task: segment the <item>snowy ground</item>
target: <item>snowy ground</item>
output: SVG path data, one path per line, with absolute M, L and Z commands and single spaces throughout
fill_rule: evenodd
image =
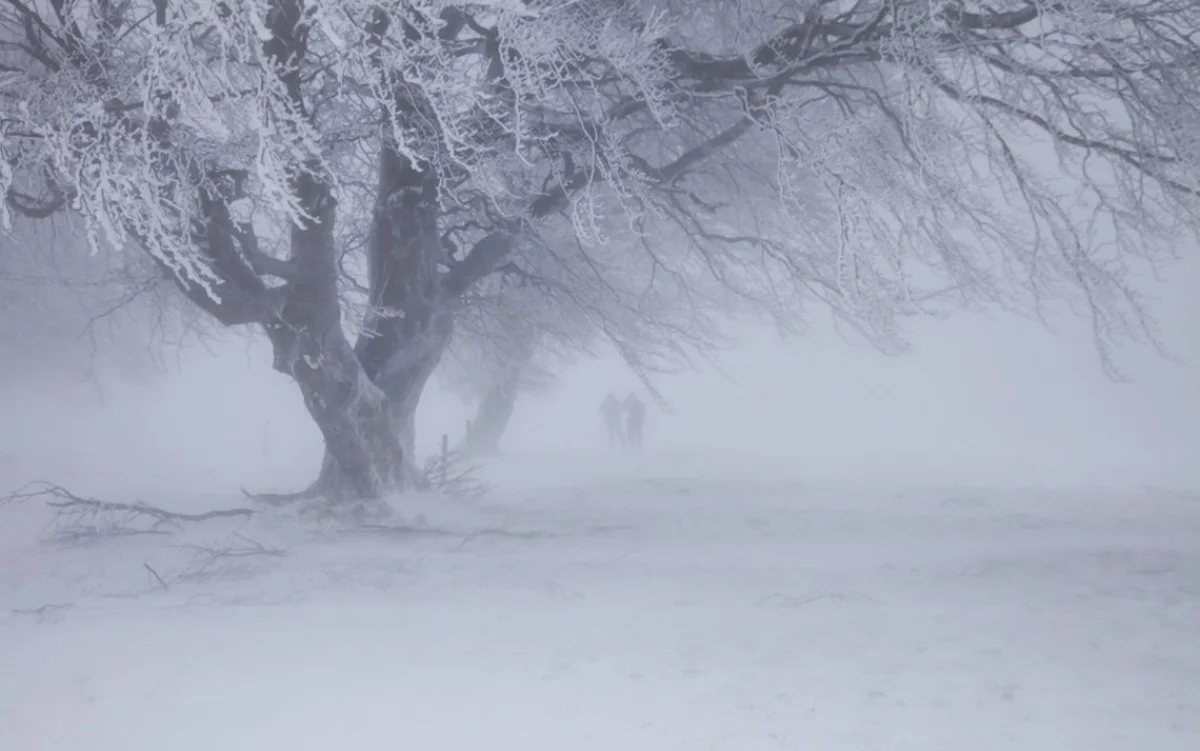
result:
M 1129 493 L 852 487 L 724 469 L 696 458 L 590 463 L 545 456 L 506 460 L 489 469 L 501 487 L 483 501 L 405 501 L 393 523 L 408 531 L 347 532 L 329 519 L 283 516 L 196 524 L 180 535 L 133 537 L 91 545 L 33 544 L 43 513 L 31 507 L 0 508 L 7 543 L 0 557 L 0 750 L 21 751 L 500 749 L 708 750 L 1007 749 L 1194 751 L 1200 740 L 1200 494 L 1148 489 Z M 283 554 L 218 557 L 192 546 L 251 548 L 250 540 Z

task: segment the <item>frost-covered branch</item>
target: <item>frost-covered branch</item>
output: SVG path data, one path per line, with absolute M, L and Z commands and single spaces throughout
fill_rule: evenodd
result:
M 412 417 L 422 389 L 459 325 L 500 308 L 479 304 L 524 275 L 533 307 L 549 312 L 546 341 L 605 336 L 643 373 L 713 344 L 722 312 L 751 310 L 795 329 L 819 309 L 889 352 L 903 348 L 903 319 L 979 305 L 1036 313 L 1063 303 L 1088 316 L 1110 372 L 1112 348 L 1129 339 L 1154 341 L 1152 318 L 1132 280 L 1172 256 L 1200 225 L 1200 39 L 1200 9 L 1182 0 L 1001 0 L 987 5 L 959 0 L 658 0 L 522 0 L 518 2 L 407 0 L 129 0 L 125 2 L 0 0 L 0 213 L 38 217 L 62 210 L 80 218 L 94 250 L 142 248 L 194 304 L 227 325 L 259 324 L 272 340 L 277 368 L 295 380 L 330 449 L 320 486 L 353 485 L 355 494 L 377 495 L 412 478 Z

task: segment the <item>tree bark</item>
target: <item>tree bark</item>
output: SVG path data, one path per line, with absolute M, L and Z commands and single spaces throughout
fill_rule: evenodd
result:
M 423 484 L 415 463 L 415 415 L 422 393 L 449 343 L 453 330 L 452 314 L 439 272 L 439 262 L 444 256 L 438 225 L 440 202 L 437 172 L 430 167 L 420 168 L 401 155 L 392 141 L 386 137 L 379 158 L 378 186 L 367 250 L 371 311 L 350 357 L 360 366 L 364 381 L 382 394 L 384 422 L 404 461 L 389 470 L 397 488 Z M 347 466 L 327 437 L 326 452 L 318 478 L 304 494 L 337 497 L 357 490 L 357 478 L 347 476 Z
M 337 293 L 328 302 L 332 308 L 312 330 L 324 332 L 323 345 L 336 354 L 338 378 L 354 385 L 323 382 L 330 374 L 298 364 L 292 368 L 327 442 L 319 478 L 303 494 L 336 498 L 348 495 L 374 495 L 423 483 L 414 463 L 416 410 L 425 387 L 449 343 L 453 332 L 453 305 L 460 294 L 492 270 L 511 249 L 511 238 L 500 234 L 486 236 L 444 276 L 439 269 L 447 260 L 439 225 L 442 199 L 438 171 L 430 164 L 415 164 L 400 147 L 390 126 L 382 126 L 375 199 L 366 250 L 370 312 L 353 350 L 341 332 Z M 405 85 L 397 72 L 382 73 L 380 82 L 393 88 L 392 114 L 414 125 L 418 133 L 437 120 L 419 89 Z M 380 10 L 372 21 L 372 38 L 377 41 L 392 20 Z M 336 259 L 332 252 L 320 265 L 332 276 L 321 284 L 336 290 Z M 300 253 L 294 233 L 292 261 L 297 266 L 305 267 L 308 260 Z M 284 340 L 291 334 L 281 329 L 272 335 Z M 304 286 L 293 279 L 287 288 L 301 290 Z M 332 244 L 332 220 L 326 226 Z
M 373 338 L 360 337 L 354 356 L 357 362 L 363 363 L 363 374 L 384 401 L 387 430 L 400 448 L 405 461 L 394 469 L 402 483 L 396 487 L 424 487 L 425 481 L 415 464 L 415 415 L 424 389 L 441 358 L 451 333 L 447 329 L 442 340 L 420 346 L 391 343 L 387 345 L 391 349 L 383 363 L 407 363 L 409 368 L 394 364 L 385 373 L 383 365 L 373 369 L 366 364 L 378 362 L 363 354 L 370 349 Z M 342 463 L 336 459 L 333 450 L 327 439 L 325 452 L 318 478 L 302 495 L 313 497 L 321 496 L 335 498 L 343 496 L 354 487 L 351 478 L 346 477 Z
M 541 340 L 541 333 L 520 310 L 501 310 L 497 316 L 499 328 L 491 342 L 500 357 L 496 367 L 487 369 L 494 374 L 480 402 L 475 419 L 471 423 L 462 447 L 467 452 L 481 457 L 498 453 L 500 442 L 507 428 L 522 389 L 528 386 L 527 380 Z
M 510 421 L 519 395 L 521 376 L 520 367 L 510 365 L 485 394 L 480 403 L 475 418 L 471 423 L 463 445 L 464 451 L 479 456 L 489 456 L 498 453 L 500 442 Z
M 327 457 L 321 494 L 333 498 L 376 498 L 407 487 L 410 456 L 394 431 L 390 399 L 373 381 L 342 329 L 334 228 L 337 207 L 328 184 L 308 173 L 298 176 L 294 189 L 312 219 L 292 228 L 291 249 L 297 272 L 285 289 L 283 304 L 276 318 L 264 326 L 274 349 L 276 369 L 291 376 L 299 385 L 305 404 L 324 437 Z
M 319 480 L 310 491 L 335 500 L 350 498 L 376 498 L 410 487 L 409 455 L 393 428 L 391 406 L 385 394 L 367 378 L 349 344 L 340 331 L 317 338 L 305 333 L 298 336 L 284 325 L 268 325 L 268 334 L 276 350 L 276 362 L 284 365 L 278 369 L 293 377 L 299 385 L 306 407 L 323 435 L 326 453 Z

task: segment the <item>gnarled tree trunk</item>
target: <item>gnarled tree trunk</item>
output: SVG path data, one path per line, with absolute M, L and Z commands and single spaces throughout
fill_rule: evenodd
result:
M 463 445 L 463 451 L 480 456 L 494 455 L 498 450 L 501 440 L 507 428 L 522 389 L 528 387 L 528 378 L 533 368 L 533 361 L 542 340 L 541 333 L 520 310 L 507 309 L 497 316 L 498 331 L 489 341 L 497 349 L 498 361 L 489 380 L 489 384 L 480 401 L 475 419 L 470 424 Z
M 444 325 L 445 331 L 430 332 L 427 341 L 420 345 L 388 342 L 383 365 L 371 357 L 372 343 L 380 339 L 363 335 L 355 349 L 355 357 L 363 366 L 363 372 L 369 384 L 382 396 L 388 430 L 403 452 L 406 461 L 398 468 L 406 487 L 421 487 L 425 481 L 415 467 L 415 415 L 421 396 L 443 353 L 451 332 L 449 325 Z M 340 497 L 353 490 L 353 484 L 344 471 L 327 439 L 325 453 L 318 478 L 303 494 L 310 496 Z
M 309 176 L 301 176 L 294 187 L 313 220 L 292 228 L 291 247 L 296 273 L 285 289 L 283 303 L 277 318 L 264 326 L 275 352 L 275 368 L 291 376 L 299 385 L 304 402 L 324 438 L 330 477 L 337 477 L 322 490 L 331 497 L 375 498 L 407 486 L 406 466 L 411 457 L 393 429 L 391 406 L 386 394 L 374 384 L 342 330 L 334 232 L 336 205 L 327 184 Z
M 326 450 L 320 479 L 311 492 L 334 499 L 352 498 L 375 498 L 403 489 L 411 484 L 409 469 L 410 455 L 394 429 L 389 401 L 384 393 L 365 376 L 348 342 L 340 332 L 324 337 L 314 337 L 306 333 L 298 336 L 281 325 L 272 325 L 267 329 L 275 348 L 280 369 L 293 377 L 299 385 L 306 407 L 321 431 Z M 316 350 L 316 355 L 293 353 Z
M 510 364 L 488 390 L 481 400 L 475 417 L 471 422 L 463 444 L 463 450 L 477 456 L 488 456 L 498 453 L 500 442 L 512 416 L 519 393 L 521 381 L 521 368 Z
M 320 290 L 312 309 L 307 309 L 303 284 L 289 283 L 288 307 L 293 305 L 303 325 L 268 328 L 278 357 L 300 385 L 310 412 L 320 427 L 327 446 L 318 478 L 303 494 L 333 498 L 375 496 L 422 482 L 414 464 L 415 414 L 422 392 L 448 345 L 453 331 L 452 306 L 467 288 L 492 271 L 511 248 L 511 238 L 498 232 L 481 239 L 460 262 L 447 258 L 439 225 L 442 201 L 438 171 L 429 163 L 415 163 L 397 142 L 392 118 L 412 126 L 411 136 L 437 142 L 436 116 L 420 88 L 407 85 L 398 71 L 380 69 L 380 84 L 393 94 L 380 133 L 377 186 L 366 250 L 370 313 L 356 345 L 351 349 L 341 330 L 337 293 L 336 255 L 333 251 L 332 216 L 309 231 L 321 230 L 329 252 L 319 254 Z M 368 27 L 368 43 L 378 46 L 393 20 L 382 6 L 377 8 Z M 292 261 L 305 270 L 310 264 L 297 237 L 293 232 Z M 310 362 L 307 346 L 314 349 L 319 363 Z
M 460 293 L 463 280 L 456 274 L 440 275 L 439 264 L 446 258 L 439 229 L 440 203 L 438 175 L 430 166 L 417 166 L 399 152 L 390 136 L 385 136 L 380 158 L 376 198 L 367 250 L 371 312 L 352 354 L 367 381 L 380 391 L 385 401 L 386 423 L 393 439 L 400 447 L 405 461 L 396 470 L 407 485 L 419 485 L 423 481 L 415 465 L 415 415 L 424 388 L 441 359 L 453 333 L 452 303 Z M 305 494 L 337 497 L 356 490 L 353 479 L 346 476 L 346 468 L 327 439 L 326 453 L 319 476 Z M 484 265 L 463 264 L 464 272 L 485 273 L 495 264 L 489 255 Z M 499 250 L 506 253 L 508 245 L 501 242 Z M 414 108 L 419 108 L 420 102 L 408 102 Z M 481 244 L 485 251 L 495 244 Z

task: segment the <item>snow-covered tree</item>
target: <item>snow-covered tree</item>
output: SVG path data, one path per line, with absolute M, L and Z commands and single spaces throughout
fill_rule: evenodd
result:
M 475 406 L 475 415 L 469 422 L 461 446 L 462 451 L 476 455 L 495 454 L 521 394 L 545 391 L 553 382 L 554 363 L 547 345 L 549 336 L 543 326 L 554 323 L 537 316 L 542 311 L 537 298 L 520 290 L 499 285 L 492 294 L 476 294 L 456 322 L 456 333 L 440 369 L 442 379 Z
M 711 288 L 791 322 L 819 304 L 882 346 L 900 344 L 898 317 L 973 302 L 1085 301 L 1102 350 L 1146 329 L 1147 315 L 1127 282 L 1130 263 L 1166 257 L 1196 220 L 1199 8 L 1181 0 L 999 0 L 990 4 L 951 0 L 478 0 L 0 0 L 0 181 L 8 211 L 36 218 L 67 210 L 83 218 L 96 249 L 142 249 L 195 304 L 226 325 L 259 325 L 274 345 L 277 368 L 293 377 L 326 441 L 327 455 L 315 492 L 372 497 L 411 483 L 412 420 L 421 391 L 448 344 L 465 296 L 507 264 L 532 276 L 550 267 L 563 279 L 641 272 L 647 292 L 673 300 Z M 568 221 L 583 267 L 557 259 L 545 227 Z M 587 302 L 598 315 L 622 315 L 601 294 Z
M 526 231 L 501 267 L 467 296 L 456 320 L 456 333 L 441 371 L 444 380 L 478 407 L 463 447 L 474 453 L 487 454 L 495 452 L 520 394 L 543 392 L 553 385 L 555 373 L 603 344 L 614 348 L 651 389 L 654 375 L 690 367 L 695 357 L 727 342 L 721 337 L 719 316 L 735 312 L 736 302 L 723 295 L 724 287 L 701 274 L 664 273 L 663 259 L 674 257 L 670 245 L 657 250 L 644 248 L 644 237 L 618 225 L 604 228 L 605 248 L 597 254 L 580 240 L 570 222 L 558 216 L 540 221 L 536 231 Z

